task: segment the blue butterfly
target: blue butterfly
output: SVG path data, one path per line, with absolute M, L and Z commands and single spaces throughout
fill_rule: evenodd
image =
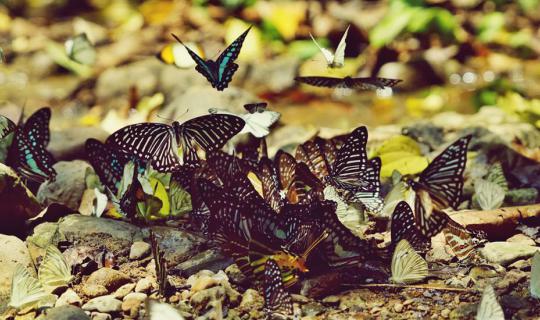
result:
M 239 54 L 246 36 L 251 28 L 251 26 L 243 33 L 230 45 L 226 48 L 224 52 L 220 55 L 216 61 L 210 59 L 205 61 L 181 41 L 176 35 L 172 34 L 172 36 L 186 48 L 189 54 L 196 63 L 197 65 L 195 69 L 207 78 L 211 85 L 219 91 L 222 91 L 228 87 L 228 83 L 232 80 L 232 76 L 238 70 L 238 64 L 234 63 Z
M 54 180 L 57 174 L 52 166 L 55 162 L 53 157 L 46 149 L 50 139 L 49 124 L 51 116 L 51 112 L 50 108 L 46 107 L 40 109 L 30 116 L 25 123 L 17 126 L 9 119 L 3 117 L 4 122 L 9 123 L 8 128 L 14 128 L 15 136 L 8 152 L 7 163 L 11 166 L 22 176 L 27 179 L 41 183 L 48 180 Z

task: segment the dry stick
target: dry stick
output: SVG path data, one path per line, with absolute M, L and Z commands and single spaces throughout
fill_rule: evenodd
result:
M 443 291 L 460 292 L 464 292 L 479 293 L 480 291 L 473 289 L 462 288 L 442 287 L 430 285 L 429 284 L 423 285 L 413 285 L 391 284 L 361 284 L 359 285 L 355 285 L 355 288 L 408 288 L 417 289 L 438 290 Z
M 470 210 L 466 210 L 450 213 L 451 218 L 462 225 L 475 227 L 476 226 L 485 226 L 490 228 L 494 228 L 511 225 L 515 225 L 524 220 L 529 218 L 540 217 L 540 203 L 531 205 L 521 206 L 501 208 L 493 210 L 480 211 Z

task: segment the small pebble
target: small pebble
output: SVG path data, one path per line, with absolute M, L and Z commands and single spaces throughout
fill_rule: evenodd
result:
M 147 277 L 140 279 L 137 283 L 135 287 L 135 292 L 148 292 L 151 290 L 152 286 L 152 279 L 148 277 Z
M 151 245 L 145 242 L 141 241 L 137 241 L 132 244 L 132 245 L 130 249 L 129 258 L 131 260 L 135 260 L 143 258 L 149 255 L 151 251 Z
M 446 319 L 447 318 L 449 317 L 451 311 L 447 308 L 443 309 L 441 312 L 441 316 Z
M 101 296 L 90 300 L 82 306 L 82 309 L 88 311 L 98 311 L 104 313 L 118 312 L 121 311 L 122 301 L 115 298 L 111 295 L 107 295 L 105 296 Z
M 321 302 L 324 304 L 332 305 L 336 305 L 339 304 L 340 300 L 340 297 L 338 296 L 332 295 L 324 298 Z
M 403 311 L 404 305 L 400 303 L 395 303 L 393 307 L 394 311 L 397 313 L 401 313 Z
M 134 290 L 136 284 L 134 283 L 129 283 L 124 285 L 119 288 L 114 292 L 113 296 L 118 299 L 122 299 L 128 294 Z
M 112 316 L 106 313 L 92 312 L 91 315 L 92 320 L 112 320 Z
M 80 306 L 82 305 L 82 301 L 75 291 L 70 288 L 68 288 L 58 299 L 56 302 L 55 307 L 57 307 L 65 305 L 71 305 Z

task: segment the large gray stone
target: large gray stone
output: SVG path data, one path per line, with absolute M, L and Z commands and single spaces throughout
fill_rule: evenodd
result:
M 67 162 L 63 161 L 57 163 L 53 166 L 57 173 L 56 181 L 49 181 L 41 185 L 36 196 L 40 202 L 46 205 L 53 203 L 60 203 L 75 211 L 78 209 L 85 189 L 86 189 L 85 178 L 86 169 L 90 167 L 89 163 L 79 160 L 76 160 Z
M 159 246 L 163 253 L 168 266 L 174 266 L 178 265 L 194 255 L 202 245 L 205 242 L 204 239 L 194 234 L 184 231 L 168 227 L 155 227 L 151 229 L 158 236 Z
M 531 246 L 526 244 L 513 242 L 490 242 L 485 245 L 480 251 L 481 255 L 485 258 L 490 262 L 502 265 L 507 265 L 519 259 L 524 259 L 533 256 L 535 252 L 540 250 L 540 248 L 535 246 Z
M 46 311 L 45 316 L 42 320 L 88 320 L 92 319 L 80 308 L 75 306 L 68 305 L 64 305 L 66 306 L 61 306 L 50 309 Z
M 126 222 L 105 218 L 100 218 L 75 214 L 64 217 L 59 223 L 59 230 L 66 238 L 66 239 L 71 241 L 98 234 L 105 234 L 110 236 L 115 239 L 124 240 L 131 242 L 143 239 L 139 228 Z

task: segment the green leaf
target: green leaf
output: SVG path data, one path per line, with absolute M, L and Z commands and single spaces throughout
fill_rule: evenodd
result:
M 397 1 L 393 1 L 387 14 L 383 18 L 369 33 L 369 40 L 371 45 L 375 47 L 381 47 L 393 41 L 407 26 L 418 8 L 412 8 L 408 6 L 403 2 Z
M 493 12 L 488 14 L 484 15 L 477 27 L 478 35 L 478 40 L 485 42 L 490 42 L 494 40 L 499 32 L 501 32 L 504 28 L 505 22 L 505 18 L 503 13 L 499 12 Z

